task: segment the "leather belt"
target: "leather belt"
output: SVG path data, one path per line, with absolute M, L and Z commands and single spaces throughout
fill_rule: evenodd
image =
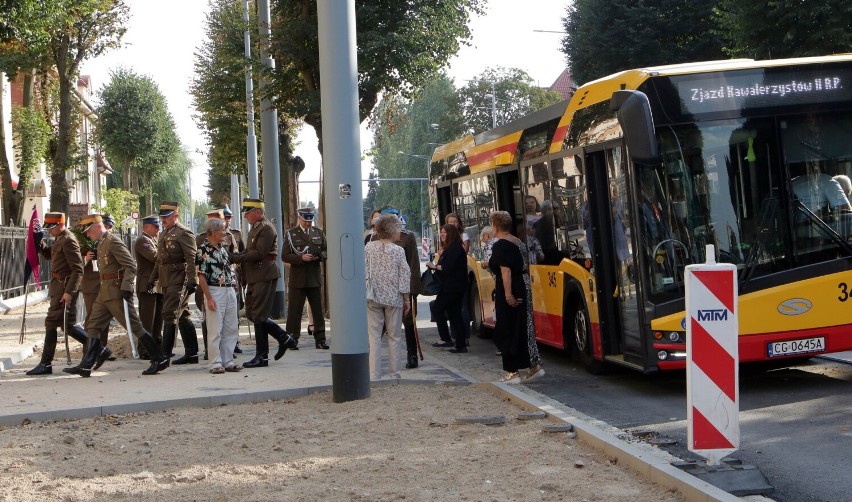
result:
M 216 284 L 208 284 L 208 287 L 225 288 L 232 288 L 235 286 L 232 284 L 226 284 L 222 285 Z
M 103 274 L 101 275 L 101 279 L 102 281 L 123 278 L 123 274 L 121 273 L 112 273 L 108 274 Z
M 263 261 L 275 261 L 277 257 L 277 255 L 273 254 L 272 254 L 265 256 L 263 259 Z
M 53 272 L 51 274 L 52 279 L 63 280 L 64 280 L 71 274 L 64 274 Z
M 185 263 L 187 261 L 184 259 L 180 259 L 182 260 L 173 261 L 169 261 L 163 260 L 162 263 L 166 265 L 179 264 Z

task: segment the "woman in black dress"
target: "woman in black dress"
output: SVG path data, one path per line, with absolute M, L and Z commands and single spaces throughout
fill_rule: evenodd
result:
M 527 333 L 527 310 L 524 305 L 527 294 L 523 276 L 525 268 L 520 248 L 520 241 L 510 233 L 512 222 L 511 217 L 506 211 L 493 211 L 491 215 L 491 222 L 498 240 L 492 247 L 492 253 L 489 263 L 489 268 L 495 277 L 495 305 L 496 325 L 494 334 L 496 343 L 501 352 L 503 368 L 507 373 L 498 381 L 508 383 L 520 383 L 521 379 L 518 370 L 530 367 L 530 358 Z
M 467 258 L 458 229 L 454 225 L 446 224 L 440 230 L 442 250 L 437 264 L 427 263 L 427 267 L 437 271 L 437 276 L 441 283 L 440 290 L 436 298 L 430 305 L 432 315 L 435 320 L 441 340 L 432 345 L 436 347 L 454 347 L 447 322 L 447 316 L 456 336 L 455 347 L 449 351 L 456 353 L 467 353 L 464 325 L 461 312 L 463 295 L 467 288 Z

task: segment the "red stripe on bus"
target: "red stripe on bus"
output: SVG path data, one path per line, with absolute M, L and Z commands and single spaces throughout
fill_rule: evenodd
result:
M 569 127 L 569 123 L 559 127 L 555 130 L 553 138 L 551 142 L 551 145 L 563 143 Z
M 480 164 L 489 160 L 504 152 L 516 152 L 518 142 L 513 142 L 478 154 L 472 155 L 467 158 L 469 165 L 473 166 Z
M 561 349 L 571 348 L 572 344 L 565 340 L 563 336 L 563 316 L 556 314 L 550 314 L 542 312 L 534 311 L 534 325 L 537 343 L 550 346 Z M 603 352 L 600 327 L 599 323 L 590 323 L 594 359 L 599 360 L 603 360 Z

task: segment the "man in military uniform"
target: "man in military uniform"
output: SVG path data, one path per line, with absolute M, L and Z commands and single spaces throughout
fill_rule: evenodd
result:
M 277 242 L 278 238 L 274 225 L 265 218 L 263 201 L 255 198 L 244 198 L 242 210 L 245 218 L 252 227 L 248 235 L 248 243 L 245 252 L 232 254 L 231 261 L 242 265 L 247 288 L 245 303 L 246 317 L 254 324 L 256 335 L 256 356 L 242 366 L 247 368 L 264 367 L 268 366 L 269 345 L 267 336 L 271 336 L 278 341 L 279 347 L 274 359 L 279 360 L 289 348 L 296 347 L 296 341 L 276 323 L 270 318 L 272 301 L 276 288 L 279 272 L 275 262 L 277 258 L 278 248 Z
M 136 260 L 138 272 L 137 274 L 136 291 L 139 301 L 139 316 L 145 330 L 149 332 L 158 345 L 162 346 L 162 314 L 163 298 L 156 283 L 151 290 L 146 289 L 147 285 L 147 279 L 151 274 L 156 264 L 157 252 L 157 239 L 160 229 L 160 221 L 158 215 L 150 215 L 142 219 L 142 232 L 134 243 L 134 256 Z M 144 347 L 139 347 L 140 358 L 147 359 L 147 352 L 143 351 Z
M 413 233 L 403 228 L 400 233 L 400 239 L 395 243 L 403 248 L 411 272 L 410 289 L 411 307 L 403 317 L 403 326 L 405 331 L 407 351 L 407 361 L 406 368 L 417 368 L 419 364 L 417 347 L 418 343 L 415 324 L 417 303 L 416 298 L 420 290 L 420 262 L 417 247 L 417 240 Z M 399 218 L 401 213 L 395 206 L 387 205 L 377 211 L 381 214 L 392 214 Z M 373 239 L 374 235 L 370 233 L 365 239 L 365 244 Z
M 306 297 L 310 307 L 316 349 L 330 349 L 326 342 L 324 317 L 321 300 L 321 288 L 323 281 L 321 265 L 327 258 L 327 244 L 323 231 L 313 226 L 315 211 L 311 208 L 302 208 L 297 210 L 299 224 L 286 232 L 283 246 L 283 260 L 291 265 L 288 284 L 288 303 L 286 329 L 298 341 L 300 334 L 301 320 Z
M 88 241 L 85 246 L 85 249 L 82 249 L 85 265 L 81 287 L 86 310 L 86 321 L 88 321 L 95 300 L 98 294 L 100 285 L 100 274 L 97 263 L 97 257 L 95 248 L 95 244 Z M 102 221 L 105 228 L 110 232 L 115 225 L 115 222 L 111 216 L 107 214 L 102 214 Z M 101 341 L 102 345 L 107 346 L 109 334 L 108 329 L 101 334 Z M 109 360 L 116 360 L 111 355 Z
M 65 227 L 65 213 L 46 213 L 43 227 L 55 241 L 48 248 L 43 242 L 39 253 L 51 262 L 51 279 L 48 289 L 50 303 L 45 320 L 46 333 L 40 363 L 34 368 L 27 372 L 27 375 L 52 375 L 52 364 L 58 337 L 58 329 L 61 325 L 64 332 L 85 346 L 87 336 L 76 324 L 76 303 L 83 271 L 83 262 L 78 241 L 74 235 Z
M 169 201 L 161 203 L 159 214 L 164 230 L 159 234 L 157 249 L 157 262 L 146 283 L 146 290 L 150 290 L 157 281 L 163 296 L 163 336 L 162 351 L 170 356 L 174 347 L 176 331 L 180 332 L 185 351 L 183 356 L 175 360 L 172 364 L 198 364 L 198 347 L 196 330 L 191 320 L 188 306 L 190 295 L 197 290 L 197 271 L 195 265 L 196 246 L 194 234 L 179 222 L 178 203 Z
M 98 242 L 97 249 L 101 279 L 100 289 L 87 324 L 89 347 L 80 364 L 62 371 L 86 377 L 101 366 L 111 353 L 109 349 L 101 344 L 100 333 L 108 328 L 110 321 L 114 318 L 129 332 L 136 336 L 147 351 L 151 359 L 151 366 L 142 375 L 155 374 L 169 366 L 169 358 L 162 353 L 151 335 L 144 329 L 133 304 L 133 292 L 136 275 L 136 265 L 129 251 L 120 238 L 104 228 L 101 215 L 88 215 L 83 221 L 89 238 Z

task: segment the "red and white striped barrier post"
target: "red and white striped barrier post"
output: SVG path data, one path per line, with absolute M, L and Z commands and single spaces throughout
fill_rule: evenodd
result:
M 429 241 L 428 237 L 423 237 L 422 239 L 421 250 L 421 260 L 428 260 L 429 258 Z
M 707 263 L 687 266 L 685 273 L 687 353 L 687 393 L 688 449 L 707 459 L 710 465 L 718 465 L 725 456 L 738 449 L 740 438 L 739 428 L 738 351 L 738 309 L 737 272 L 735 264 L 716 264 L 714 245 L 708 245 L 706 251 Z

